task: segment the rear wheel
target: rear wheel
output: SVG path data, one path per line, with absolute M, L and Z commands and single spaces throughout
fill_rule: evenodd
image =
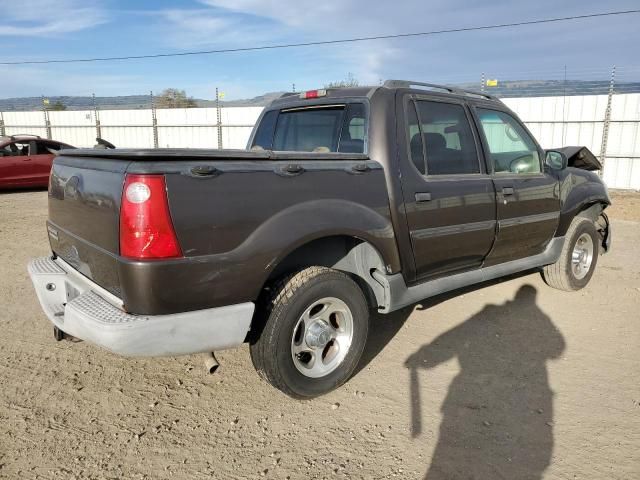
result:
M 359 361 L 367 339 L 369 312 L 366 300 L 359 286 L 344 273 L 324 267 L 311 267 L 283 279 L 273 287 L 266 302 L 265 322 L 259 337 L 250 345 L 251 358 L 258 373 L 271 384 L 288 395 L 297 398 L 310 398 L 324 394 L 340 386 L 351 376 Z
M 544 267 L 542 274 L 546 283 L 555 288 L 567 291 L 573 291 L 578 290 L 586 286 L 590 280 L 596 267 L 599 251 L 599 240 L 598 233 L 594 224 L 591 220 L 581 217 L 575 217 L 566 234 L 565 241 L 560 257 L 556 263 Z

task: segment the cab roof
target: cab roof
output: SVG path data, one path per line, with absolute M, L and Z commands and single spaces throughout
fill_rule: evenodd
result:
M 428 91 L 439 94 L 437 95 L 473 98 L 486 101 L 492 101 L 502 103 L 497 97 L 482 92 L 464 89 L 452 86 L 407 80 L 387 80 L 382 85 L 372 86 L 341 87 L 320 89 L 303 92 L 291 92 L 285 93 L 279 98 L 273 101 L 269 106 L 275 106 L 288 105 L 297 100 L 301 101 L 319 99 L 366 97 L 370 98 L 374 92 L 380 89 L 405 89 L 420 92 Z M 310 96 L 305 96 L 308 94 L 313 94 Z

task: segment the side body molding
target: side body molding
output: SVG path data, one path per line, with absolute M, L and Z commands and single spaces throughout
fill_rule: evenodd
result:
M 427 298 L 453 290 L 490 280 L 518 272 L 547 265 L 556 262 L 560 255 L 564 244 L 564 237 L 555 237 L 549 243 L 544 252 L 533 256 L 473 270 L 429 281 L 408 287 L 400 274 L 386 275 L 374 270 L 373 275 L 383 288 L 385 293 L 385 299 L 379 311 L 383 313 L 389 313 Z

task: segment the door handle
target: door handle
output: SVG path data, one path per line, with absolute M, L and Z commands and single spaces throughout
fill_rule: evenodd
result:
M 505 196 L 510 195 L 514 195 L 515 192 L 513 187 L 504 187 L 502 190 L 503 195 Z
M 418 202 L 424 202 L 431 201 L 431 193 L 427 192 L 422 192 L 424 193 L 416 193 L 415 196 L 415 201 Z

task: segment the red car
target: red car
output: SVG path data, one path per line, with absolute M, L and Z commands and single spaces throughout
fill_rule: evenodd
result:
M 75 148 L 67 144 L 53 140 L 43 139 L 39 136 L 22 134 L 8 137 L 0 137 L 0 188 L 41 187 L 47 187 L 54 154 L 57 150 Z

